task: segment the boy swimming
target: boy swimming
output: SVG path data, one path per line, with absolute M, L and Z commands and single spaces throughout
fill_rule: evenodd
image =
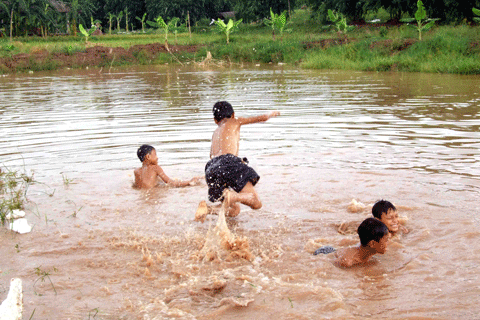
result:
M 394 235 L 400 230 L 404 233 L 409 233 L 408 229 L 401 225 L 400 226 L 398 213 L 396 207 L 390 202 L 386 200 L 379 200 L 373 205 L 372 210 L 372 215 L 377 219 L 383 222 L 388 228 L 390 232 Z
M 357 230 L 360 240 L 360 245 L 356 247 L 351 247 L 339 250 L 335 252 L 336 258 L 334 262 L 338 266 L 347 268 L 358 265 L 364 264 L 375 254 L 385 254 L 390 235 L 389 230 L 385 224 L 379 220 L 374 218 L 368 218 L 360 224 Z
M 165 174 L 163 170 L 158 164 L 158 159 L 155 148 L 149 145 L 142 145 L 137 151 L 137 155 L 143 166 L 134 170 L 135 180 L 134 186 L 138 188 L 149 189 L 158 185 L 158 177 L 169 186 L 177 187 L 192 186 L 198 184 L 200 177 L 195 177 L 186 181 L 171 179 Z
M 249 117 L 240 117 L 236 118 L 233 108 L 229 102 L 221 101 L 214 104 L 213 110 L 214 120 L 217 125 L 217 127 L 213 134 L 210 155 L 211 160 L 206 164 L 205 171 L 205 176 L 208 187 L 208 197 L 211 202 L 223 201 L 226 208 L 226 215 L 231 216 L 237 216 L 240 212 L 239 202 L 254 209 L 260 209 L 262 204 L 254 188 L 260 177 L 252 168 L 248 166 L 248 162 L 246 158 L 239 158 L 238 155 L 240 136 L 240 129 L 242 125 L 263 122 L 281 114 L 277 111 L 262 115 Z M 206 214 L 211 213 L 213 208 L 207 206 L 206 202 L 202 200 L 197 210 L 195 220 L 204 221 Z

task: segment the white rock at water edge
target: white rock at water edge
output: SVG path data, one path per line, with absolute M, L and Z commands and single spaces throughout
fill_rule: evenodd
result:
M 22 320 L 23 306 L 23 300 L 22 283 L 21 279 L 17 278 L 11 278 L 10 288 L 7 297 L 0 306 L 0 320 Z

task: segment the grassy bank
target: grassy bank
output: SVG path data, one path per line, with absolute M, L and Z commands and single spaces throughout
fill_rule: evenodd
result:
M 62 66 L 50 57 L 62 55 L 69 56 L 88 53 L 90 48 L 97 46 L 129 50 L 127 58 L 117 54 L 109 55 L 105 52 L 100 61 L 91 59 L 93 66 L 102 67 L 135 64 L 187 63 L 203 61 L 209 50 L 214 59 L 235 62 L 268 63 L 287 63 L 305 68 L 322 69 L 344 69 L 353 70 L 431 72 L 469 74 L 480 74 L 480 27 L 463 26 L 439 26 L 424 34 L 420 42 L 415 30 L 405 25 L 397 26 L 364 25 L 346 34 L 340 34 L 309 22 L 307 12 L 298 11 L 287 26 L 287 32 L 273 40 L 271 29 L 264 25 L 242 25 L 240 30 L 230 35 L 230 44 L 226 43 L 225 36 L 216 32 L 213 26 L 198 27 L 191 35 L 183 33 L 175 37 L 172 33 L 168 38 L 169 47 L 180 46 L 175 50 L 151 53 L 143 46 L 154 43 L 165 44 L 164 34 L 150 30 L 149 33 L 141 33 L 92 36 L 86 44 L 81 36 L 61 36 L 44 39 L 36 37 L 16 38 L 11 42 L 7 39 L 0 39 L 0 72 L 4 73 L 33 70 L 50 70 Z M 47 56 L 43 60 L 31 58 L 22 64 L 14 66 L 13 62 L 16 56 L 35 55 Z M 72 63 L 71 67 L 84 68 L 85 64 Z

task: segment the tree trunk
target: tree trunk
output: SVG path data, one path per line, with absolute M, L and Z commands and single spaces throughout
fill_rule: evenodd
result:
M 71 24 L 72 32 L 73 36 L 77 36 L 77 22 L 75 17 L 72 21 L 72 26 Z
M 187 12 L 188 21 L 188 25 L 190 40 L 192 37 L 191 28 L 190 17 L 189 12 Z
M 10 24 L 10 41 L 12 41 L 13 29 L 13 7 L 11 11 Z

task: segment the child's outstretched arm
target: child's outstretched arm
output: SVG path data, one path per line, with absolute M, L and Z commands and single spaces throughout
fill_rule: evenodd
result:
M 204 178 L 203 176 L 198 176 L 200 177 L 195 177 L 189 180 L 184 180 L 170 179 L 170 182 L 169 180 L 168 185 L 175 187 L 182 187 L 199 185 L 200 184 L 200 180 Z
M 158 176 L 168 185 L 174 187 L 181 187 L 198 185 L 202 177 L 195 177 L 189 180 L 182 180 L 172 179 L 168 177 L 160 166 L 156 166 L 155 170 Z
M 261 115 L 257 116 L 247 117 L 241 117 L 237 118 L 238 121 L 240 125 L 249 124 L 267 121 L 269 119 L 273 117 L 276 117 L 280 115 L 280 113 L 279 111 L 275 111 L 268 114 Z

